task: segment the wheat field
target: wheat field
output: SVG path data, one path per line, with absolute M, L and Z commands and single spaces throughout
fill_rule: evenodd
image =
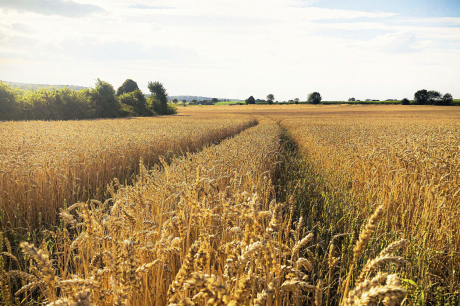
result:
M 458 188 L 459 112 L 455 108 L 386 106 L 344 107 L 262 106 L 182 108 L 178 114 L 202 121 L 211 118 L 234 120 L 240 118 L 240 124 L 251 124 L 246 117 L 258 123 L 229 139 L 169 159 L 159 158 L 151 163 L 141 162 L 131 184 L 115 182 L 107 187 L 105 200 L 90 199 L 62 206 L 58 223 L 21 242 L 21 253 L 13 247 L 20 244 L 9 231 L 3 231 L 0 260 L 1 292 L 4 304 L 83 305 L 424 305 L 458 305 Z
M 271 118 L 280 124 L 298 149 L 296 156 L 290 157 L 285 166 L 286 193 L 293 195 L 308 227 L 317 229 L 316 234 L 327 242 L 337 233 L 349 233 L 339 241 L 342 247 L 341 266 L 337 274 L 337 290 L 353 264 L 359 269 L 363 268 L 367 260 L 378 255 L 384 246 L 395 240 L 407 239 L 408 243 L 405 248 L 409 261 L 401 271 L 407 287 L 412 291 L 406 303 L 410 301 L 421 304 L 457 305 L 460 294 L 460 242 L 458 235 L 460 224 L 459 152 L 460 148 L 460 111 L 456 107 L 412 106 L 275 106 L 272 110 L 268 105 L 267 106 L 227 107 L 226 111 L 233 113 L 257 114 Z M 378 227 L 376 234 L 378 239 L 372 239 L 360 262 L 353 263 L 352 246 L 367 218 L 377 205 L 384 205 L 386 209 L 384 220 Z
M 107 186 L 116 177 L 121 183 L 130 182 L 133 175 L 138 169 L 141 157 L 148 168 L 159 161 L 159 155 L 168 158 L 197 150 L 209 143 L 217 142 L 255 124 L 254 120 L 249 117 L 216 116 L 212 118 L 202 116 L 198 113 L 191 116 L 184 116 L 169 118 L 139 118 L 104 120 L 60 121 L 0 122 L 0 208 L 2 213 L 0 222 L 4 228 L 35 227 L 42 222 L 52 224 L 56 223 L 56 210 L 65 206 L 89 199 L 104 200 Z
M 285 125 L 291 131 L 293 136 L 308 153 L 321 173 L 340 183 L 346 183 L 352 195 L 358 198 L 363 205 L 380 201 L 392 207 L 394 220 L 390 222 L 414 238 L 422 238 L 423 234 L 415 228 L 422 228 L 428 232 L 427 243 L 437 243 L 436 249 L 440 250 L 451 234 L 458 231 L 459 221 L 458 201 L 460 177 L 460 163 L 458 158 L 460 151 L 460 125 L 458 121 L 437 120 L 433 122 L 417 120 L 412 122 L 404 120 L 399 121 L 376 120 L 371 122 L 354 118 L 331 119 L 335 123 L 327 124 L 324 119 L 312 120 L 287 121 Z M 449 245 L 460 246 L 459 237 L 454 237 Z
M 393 106 L 370 109 L 365 107 L 340 111 L 336 110 L 283 119 L 282 123 L 307 158 L 309 163 L 321 177 L 322 192 L 328 195 L 322 201 L 338 202 L 338 216 L 344 217 L 346 221 L 331 217 L 326 223 L 343 232 L 358 231 L 359 220 L 363 220 L 376 204 L 386 206 L 385 222 L 377 231 L 378 239 L 372 244 L 378 249 L 380 244 L 397 239 L 407 239 L 406 254 L 410 260 L 402 275 L 413 282 L 409 286 L 413 289 L 414 299 L 446 305 L 457 305 L 460 288 L 460 239 L 458 235 L 460 228 L 460 112 L 455 108 L 444 108 L 428 107 L 424 108 L 398 107 Z

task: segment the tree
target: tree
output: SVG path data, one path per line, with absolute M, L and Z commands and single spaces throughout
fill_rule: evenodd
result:
M 120 116 L 121 105 L 115 96 L 115 91 L 112 85 L 97 78 L 96 87 L 90 90 L 90 95 L 91 105 L 94 110 L 94 117 L 99 118 L 115 118 Z
M 269 104 L 273 104 L 273 102 L 275 98 L 273 94 L 268 94 L 267 96 L 267 100 Z
M 453 98 L 451 94 L 450 93 L 446 93 L 442 98 L 442 105 L 451 105 L 453 101 Z
M 148 88 L 151 94 L 151 97 L 155 98 L 161 105 L 167 105 L 167 101 L 168 101 L 167 97 L 167 93 L 162 83 L 158 82 L 149 82 L 148 84 Z
M 299 98 L 295 98 L 294 101 L 295 104 L 298 104 L 300 99 Z
M 245 103 L 248 104 L 255 104 L 256 102 L 253 96 L 250 96 L 249 98 L 245 100 Z
M 322 98 L 319 92 L 311 92 L 308 97 L 307 102 L 313 104 L 319 104 L 321 102 Z
M 173 103 L 178 103 L 178 99 L 174 98 L 176 99 L 173 99 Z
M 11 86 L 4 83 L 0 81 L 0 120 L 11 120 L 18 119 L 19 115 L 19 108 L 20 104 L 17 101 L 15 92 Z
M 172 105 L 168 105 L 168 96 L 165 88 L 162 83 L 158 82 L 148 82 L 148 88 L 151 94 L 150 95 L 148 101 L 149 106 L 151 110 L 160 115 L 173 114 L 177 112 L 176 108 Z
M 130 79 L 128 79 L 118 88 L 117 92 L 117 96 L 119 96 L 125 93 L 129 93 L 135 91 L 135 90 L 139 90 L 138 86 L 136 82 Z
M 349 102 L 353 102 L 357 100 L 353 97 L 348 99 Z
M 211 102 L 213 103 L 217 103 L 218 101 L 218 99 L 216 98 L 212 98 Z
M 438 105 L 442 103 L 442 96 L 440 92 L 434 90 L 430 90 L 429 92 L 428 90 L 428 103 L 430 104 L 434 104 Z
M 406 98 L 404 98 L 401 100 L 401 104 L 404 105 L 409 105 L 410 103 L 410 101 Z
M 125 112 L 124 116 L 149 116 L 153 115 L 152 111 L 149 109 L 147 101 L 144 94 L 138 89 L 132 92 L 125 93 L 119 96 L 120 103 L 122 103 L 122 107 Z M 128 106 L 129 107 L 125 107 L 125 105 Z
M 425 89 L 423 89 L 418 91 L 414 94 L 414 98 L 415 104 L 419 105 L 423 105 L 427 103 L 428 99 L 428 91 Z

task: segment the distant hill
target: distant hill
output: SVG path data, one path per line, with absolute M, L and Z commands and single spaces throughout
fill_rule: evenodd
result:
M 206 100 L 212 100 L 212 98 L 208 97 L 198 96 L 180 95 L 176 96 L 168 96 L 168 100 L 171 100 L 176 99 L 179 101 L 185 100 L 188 102 L 190 102 L 195 99 L 199 101 Z M 242 100 L 236 99 L 218 98 L 217 99 L 221 101 L 223 100 L 234 101 L 244 101 Z
M 22 90 L 35 90 L 41 88 L 49 89 L 54 88 L 64 88 L 64 87 L 75 90 L 87 89 L 88 87 L 73 85 L 59 85 L 41 84 L 37 84 L 23 83 L 6 81 L 0 80 L 2 82 L 9 85 L 14 88 L 18 88 Z M 168 100 L 176 99 L 179 101 L 185 100 L 190 103 L 192 100 L 204 101 L 203 100 L 211 101 L 212 97 L 195 96 L 185 95 L 177 95 L 175 96 L 168 96 Z M 219 101 L 243 101 L 245 100 L 236 99 L 218 98 Z M 147 92 L 146 96 L 148 97 L 149 95 Z
M 14 82 L 4 81 L 0 80 L 0 82 L 6 83 L 7 84 L 14 88 L 18 88 L 22 90 L 33 90 L 41 88 L 47 88 L 45 89 L 56 88 L 64 88 L 64 87 L 75 90 L 79 90 L 88 88 L 88 87 L 72 85 L 59 85 L 39 84 L 34 84 L 24 83 Z

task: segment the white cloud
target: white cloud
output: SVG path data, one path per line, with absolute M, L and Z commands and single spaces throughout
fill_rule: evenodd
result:
M 89 14 L 104 11 L 99 7 L 92 4 L 80 3 L 69 0 L 2 0 L 0 3 L 0 8 L 7 10 L 15 10 L 21 12 L 32 12 L 40 14 L 49 15 L 59 15 L 69 17 L 80 17 L 85 16 Z
M 389 12 L 379 13 L 328 9 L 309 6 L 300 7 L 296 0 L 223 0 L 219 1 L 201 0 L 134 1 L 94 0 L 92 4 L 103 9 L 101 13 L 74 18 L 40 15 L 36 13 L 0 10 L 0 79 L 25 82 L 62 83 L 89 86 L 99 77 L 117 86 L 127 78 L 133 78 L 146 90 L 147 81 L 158 80 L 164 83 L 170 94 L 189 94 L 245 98 L 250 95 L 261 98 L 272 92 L 278 100 L 306 97 L 309 92 L 319 90 L 325 99 L 346 99 L 350 96 L 385 98 L 410 96 L 418 86 L 453 92 L 454 96 L 460 96 L 460 89 L 453 82 L 460 67 L 460 28 L 450 26 L 459 22 L 460 18 L 425 18 L 419 21 Z M 355 38 L 363 29 L 376 31 L 375 37 Z M 343 30 L 355 33 L 342 38 Z M 379 72 L 369 77 L 368 71 Z M 402 77 L 410 71 L 411 78 Z M 325 31 L 336 35 L 324 36 Z M 79 4 L 89 3 L 75 0 Z M 425 63 L 431 63 L 429 70 Z
M 411 52 L 420 51 L 430 46 L 433 43 L 427 40 L 422 41 L 418 40 L 414 33 L 406 32 L 399 32 L 395 33 L 389 33 L 375 37 L 375 38 L 369 41 L 363 42 L 354 42 L 349 44 L 354 47 L 363 48 L 368 48 L 374 51 L 381 52 L 397 52 L 395 53 L 404 52 Z
M 328 19 L 332 20 L 343 19 L 369 18 L 386 18 L 391 17 L 399 15 L 395 13 L 380 13 L 372 12 L 356 11 L 346 10 L 332 9 L 312 7 L 305 7 L 304 9 L 306 16 L 305 20 L 321 20 Z

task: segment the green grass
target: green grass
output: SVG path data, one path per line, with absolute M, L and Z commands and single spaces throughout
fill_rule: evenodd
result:
M 245 104 L 245 102 L 243 101 L 228 101 L 224 102 L 218 102 L 213 105 L 234 105 L 240 103 Z

